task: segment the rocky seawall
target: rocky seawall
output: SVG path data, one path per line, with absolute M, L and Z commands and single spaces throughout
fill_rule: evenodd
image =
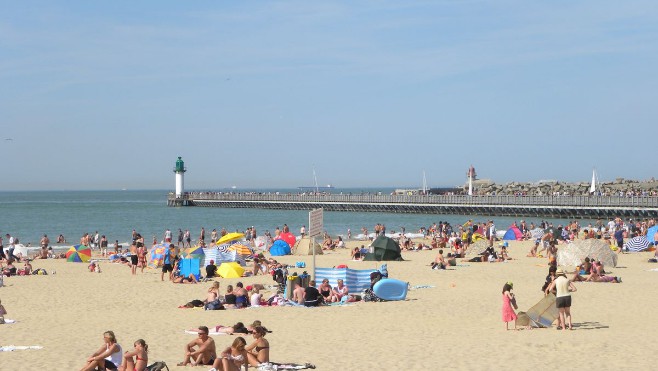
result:
M 518 195 L 547 196 L 568 195 L 572 196 L 585 195 L 590 195 L 590 191 L 591 183 L 585 182 L 574 183 L 555 181 L 543 181 L 534 183 L 512 182 L 504 184 L 498 184 L 490 180 L 477 180 L 473 182 L 474 194 L 481 195 Z M 658 196 L 658 182 L 654 179 L 643 181 L 619 178 L 610 182 L 602 182 L 597 185 L 595 195 L 604 196 L 643 197 Z M 468 183 L 463 187 L 466 193 L 468 189 Z

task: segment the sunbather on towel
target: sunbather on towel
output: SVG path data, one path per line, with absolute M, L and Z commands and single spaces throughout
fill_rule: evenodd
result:
M 179 363 L 178 366 L 186 366 L 190 363 L 192 366 L 201 365 L 212 365 L 217 357 L 216 352 L 216 346 L 214 340 L 208 336 L 209 332 L 208 328 L 205 326 L 199 326 L 198 331 L 198 338 L 193 340 L 186 345 L 185 350 L 185 356 L 184 361 Z
M 256 326 L 253 330 L 252 334 L 255 340 L 255 341 L 245 348 L 247 352 L 249 365 L 256 367 L 262 363 L 266 363 L 269 362 L 269 348 L 270 350 L 269 343 L 264 337 L 268 330 L 260 326 Z

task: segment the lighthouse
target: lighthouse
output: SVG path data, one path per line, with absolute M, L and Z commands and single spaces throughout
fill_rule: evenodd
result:
M 175 166 L 174 170 L 175 176 L 175 197 L 177 198 L 181 197 L 184 191 L 184 174 L 186 170 L 184 163 L 181 157 L 178 157 Z

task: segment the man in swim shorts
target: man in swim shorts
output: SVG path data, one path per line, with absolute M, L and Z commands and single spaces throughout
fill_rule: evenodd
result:
M 186 366 L 190 363 L 192 366 L 203 365 L 212 365 L 216 358 L 216 346 L 214 340 L 208 336 L 209 331 L 207 326 L 199 326 L 198 331 L 198 338 L 193 340 L 186 345 L 185 350 L 185 356 L 184 361 L 178 364 L 178 366 Z
M 171 243 L 167 252 L 165 252 L 163 259 L 163 264 L 161 276 L 161 281 L 164 281 L 164 274 L 168 272 L 169 272 L 169 280 L 172 281 L 173 263 L 175 246 Z

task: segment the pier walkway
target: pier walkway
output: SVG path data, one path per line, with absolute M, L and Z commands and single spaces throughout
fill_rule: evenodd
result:
M 320 208 L 329 211 L 368 212 L 434 214 L 480 215 L 523 217 L 547 217 L 571 219 L 588 219 L 620 217 L 658 217 L 658 197 L 576 196 L 477 196 L 455 195 L 405 195 L 361 194 L 294 194 L 272 193 L 230 193 L 194 192 L 175 197 L 174 193 L 168 194 L 167 206 L 184 206 L 238 208 L 280 209 L 289 210 L 309 210 Z

